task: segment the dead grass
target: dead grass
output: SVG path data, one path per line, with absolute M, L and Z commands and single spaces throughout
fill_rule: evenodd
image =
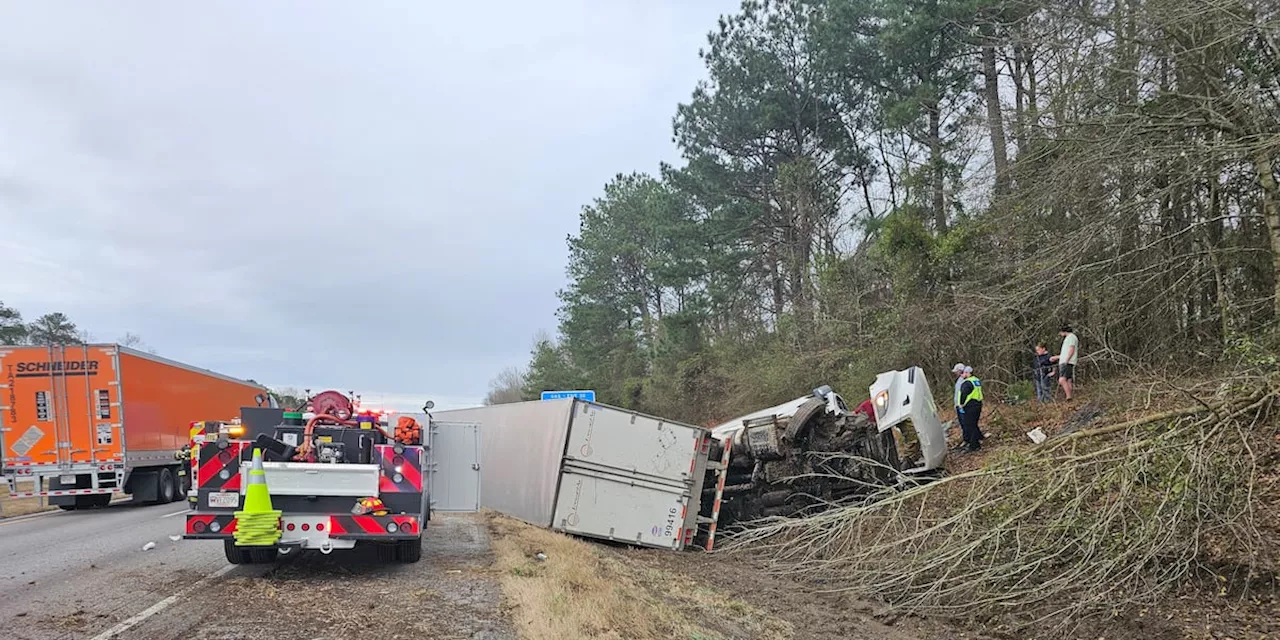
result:
M 56 509 L 56 507 L 41 504 L 39 497 L 23 498 L 11 498 L 6 484 L 0 483 L 0 517 L 11 517 Z
M 566 638 L 657 640 L 673 639 L 700 640 L 742 638 L 787 640 L 796 636 L 791 625 L 727 594 L 698 584 L 688 578 L 598 546 L 490 513 L 486 514 L 492 534 L 495 565 L 503 592 L 522 640 L 560 640 Z M 535 559 L 538 553 L 546 554 L 547 560 Z

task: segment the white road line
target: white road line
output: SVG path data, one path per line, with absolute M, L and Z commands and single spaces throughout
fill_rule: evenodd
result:
M 191 511 L 190 509 L 185 509 L 180 511 L 160 516 L 161 519 L 168 518 L 176 516 L 185 514 Z
M 199 580 L 183 590 L 158 602 L 137 614 L 125 620 L 108 630 L 90 639 L 91 640 L 106 640 L 113 638 L 150 618 L 175 603 L 178 599 L 233 570 L 237 565 L 229 564 Z

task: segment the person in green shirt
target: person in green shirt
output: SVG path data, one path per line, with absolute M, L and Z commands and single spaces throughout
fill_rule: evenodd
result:
M 1064 325 L 1060 330 L 1060 335 L 1063 339 L 1059 355 L 1054 356 L 1050 359 L 1058 364 L 1058 384 L 1064 391 L 1066 399 L 1070 403 L 1073 394 L 1074 374 L 1074 368 L 1078 360 L 1079 344 L 1078 338 L 1070 326 Z

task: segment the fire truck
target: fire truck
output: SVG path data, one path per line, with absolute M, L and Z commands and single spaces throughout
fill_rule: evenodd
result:
M 237 424 L 192 423 L 193 444 L 187 448 L 195 507 L 186 517 L 185 539 L 222 541 L 226 559 L 235 565 L 274 562 L 278 555 L 312 548 L 325 554 L 362 545 L 375 546 L 381 562 L 417 562 L 421 555 L 421 539 L 430 517 L 430 425 L 395 413 L 359 409 L 355 398 L 330 390 L 317 394 L 296 410 L 270 407 L 243 407 Z M 264 509 L 254 491 L 262 491 L 263 478 L 271 507 Z M 434 404 L 428 401 L 423 408 L 429 419 Z

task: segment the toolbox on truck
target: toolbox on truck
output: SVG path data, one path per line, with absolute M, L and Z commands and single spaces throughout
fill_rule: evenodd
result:
M 339 464 L 288 462 L 264 462 L 266 480 L 272 495 L 287 496 L 340 496 L 363 497 L 378 494 L 380 477 L 379 464 Z M 250 462 L 241 462 L 242 473 L 248 473 Z

